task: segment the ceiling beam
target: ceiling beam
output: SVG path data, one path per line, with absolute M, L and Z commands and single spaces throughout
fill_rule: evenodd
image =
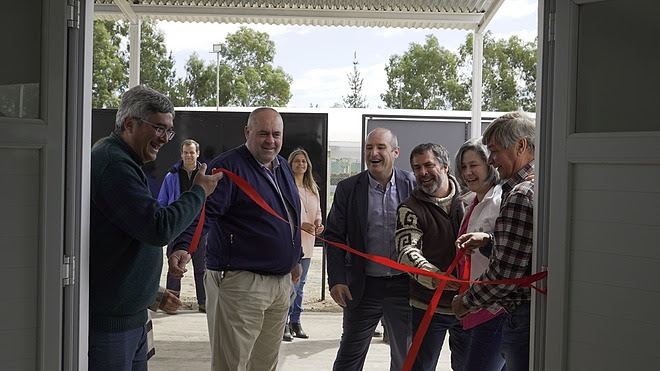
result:
M 132 8 L 132 4 L 127 1 L 129 0 L 114 0 L 116 7 L 120 9 L 121 13 L 124 15 L 126 19 L 132 23 L 138 22 L 137 21 L 137 16 L 135 12 L 134 12 Z
M 496 0 L 491 3 L 479 25 L 477 26 L 475 31 L 481 33 L 485 32 L 485 28 L 486 28 L 491 20 L 497 12 L 504 1 L 505 0 Z

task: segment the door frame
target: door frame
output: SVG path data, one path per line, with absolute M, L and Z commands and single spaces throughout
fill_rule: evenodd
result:
M 64 313 L 63 370 L 83 370 L 88 368 L 87 350 L 88 344 L 89 242 L 89 208 L 90 198 L 89 194 L 91 153 L 91 103 L 93 36 L 93 2 L 83 0 L 74 11 L 79 15 L 68 28 L 67 87 L 66 117 L 65 178 L 66 185 L 65 194 L 64 254 L 76 258 L 72 263 L 75 271 L 73 284 L 64 288 Z

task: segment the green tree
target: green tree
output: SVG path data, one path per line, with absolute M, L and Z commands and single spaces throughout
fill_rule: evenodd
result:
M 484 34 L 483 63 L 483 82 L 482 109 L 488 111 L 513 111 L 518 110 L 535 111 L 536 99 L 535 95 L 536 89 L 536 79 L 537 49 L 536 42 L 525 42 L 516 36 L 512 36 L 508 39 L 494 39 L 490 31 Z M 459 51 L 462 66 L 471 71 L 472 67 L 473 34 L 469 34 L 464 44 L 460 46 Z
M 385 68 L 387 76 L 388 90 L 381 97 L 388 108 L 431 109 L 454 109 L 463 110 L 470 109 L 468 91 L 466 83 L 459 80 L 458 69 L 459 60 L 457 56 L 445 48 L 440 46 L 437 38 L 433 35 L 427 35 L 425 45 L 411 43 L 409 49 L 400 56 L 395 54 L 389 57 L 389 61 Z
M 197 53 L 193 53 L 189 58 L 185 66 L 186 76 L 182 84 L 184 88 L 183 94 L 184 98 L 183 106 L 215 106 L 216 101 L 215 97 L 216 93 L 216 71 L 214 66 L 206 63 L 199 57 Z
M 275 54 L 275 45 L 267 33 L 256 31 L 246 27 L 242 27 L 236 32 L 228 35 L 221 48 L 221 61 L 231 72 L 231 97 L 228 101 L 227 105 L 246 106 L 285 106 L 291 98 L 290 87 L 292 80 L 291 76 L 285 73 L 281 67 L 274 68 L 272 64 Z
M 262 105 L 275 106 L 285 106 L 291 98 L 290 87 L 292 79 L 281 67 L 275 68 L 272 64 L 275 53 L 275 45 L 267 34 L 243 27 L 235 33 L 228 35 L 221 52 L 221 62 L 219 66 L 220 86 L 219 105 L 256 106 Z M 216 102 L 216 67 L 213 63 L 207 64 L 195 54 L 190 57 L 186 64 L 186 77 L 176 77 L 175 62 L 171 52 L 166 51 L 164 36 L 153 21 L 144 21 L 141 27 L 141 40 L 140 83 L 147 85 L 169 96 L 175 106 L 214 106 Z M 128 51 L 130 47 L 128 37 L 128 26 L 125 22 L 96 21 L 94 25 L 94 47 L 93 104 L 94 108 L 118 107 L 121 93 L 128 87 Z
M 120 100 L 120 95 L 126 88 L 128 84 L 128 76 L 127 72 L 128 65 L 125 53 L 121 48 L 122 37 L 121 32 L 121 25 L 116 22 L 96 20 L 93 26 L 93 62 L 92 85 L 92 108 L 114 108 L 118 107 Z
M 176 82 L 175 61 L 171 53 L 166 48 L 163 32 L 157 28 L 154 21 L 143 21 L 141 27 L 140 60 L 140 83 L 148 86 L 172 98 L 176 97 Z M 130 52 L 130 44 L 128 47 Z
M 93 51 L 93 98 L 92 103 L 94 108 L 104 108 L 117 107 L 119 103 L 121 94 L 128 86 L 128 73 L 130 45 L 128 24 L 124 22 L 104 21 L 94 21 Z M 140 73 L 140 83 L 144 84 L 173 98 L 177 95 L 177 81 L 174 66 L 175 62 L 172 54 L 168 52 L 165 46 L 163 33 L 156 28 L 155 21 L 143 21 L 141 28 Z
M 366 97 L 362 93 L 363 78 L 361 76 L 357 68 L 358 63 L 357 59 L 356 54 L 354 54 L 353 71 L 347 75 L 348 79 L 349 86 L 350 92 L 347 96 L 343 98 L 344 107 L 349 108 L 366 108 Z

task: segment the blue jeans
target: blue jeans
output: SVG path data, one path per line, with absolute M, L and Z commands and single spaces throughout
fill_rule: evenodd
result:
M 508 317 L 508 314 L 502 313 L 488 321 L 480 324 L 471 329 L 471 334 L 469 350 L 464 370 L 467 371 L 501 371 L 505 370 L 505 360 L 502 354 L 501 344 L 502 342 L 502 328 Z
M 362 370 L 374 331 L 382 316 L 390 341 L 390 371 L 401 371 L 411 340 L 411 324 L 409 300 L 409 281 L 407 273 L 390 278 L 366 277 L 363 296 L 357 306 L 350 310 L 344 309 L 343 322 L 343 331 L 338 352 L 333 366 L 333 370 L 349 371 Z
M 451 365 L 453 370 L 463 370 L 465 363 L 470 341 L 470 330 L 464 330 L 458 319 L 453 315 L 447 315 L 435 313 L 432 318 L 411 370 L 435 370 L 437 365 L 441 350 L 447 331 L 449 331 L 449 344 L 451 355 Z M 412 319 L 413 329 L 417 330 L 425 314 L 425 310 L 412 307 Z
M 513 311 L 504 322 L 502 330 L 502 349 L 506 362 L 506 367 L 507 371 L 528 371 L 529 367 L 530 326 L 530 302 L 528 301 L 522 304 Z
M 147 370 L 147 330 L 146 325 L 137 329 L 120 332 L 103 332 L 89 329 L 89 347 L 88 351 L 89 365 L 89 370 L 93 371 L 97 370 L 128 371 L 140 371 Z
M 300 316 L 303 310 L 303 289 L 305 284 L 311 261 L 311 258 L 304 258 L 301 260 L 302 272 L 300 279 L 295 287 L 296 291 L 296 296 L 294 300 L 289 309 L 289 322 L 294 323 L 300 323 Z

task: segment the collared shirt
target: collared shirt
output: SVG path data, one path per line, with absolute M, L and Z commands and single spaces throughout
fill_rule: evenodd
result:
M 496 221 L 493 233 L 493 249 L 488 268 L 477 280 L 496 280 L 520 278 L 531 274 L 531 260 L 533 244 L 533 213 L 534 181 L 524 181 L 533 172 L 534 166 L 533 160 L 517 173 L 502 184 L 502 201 L 499 215 Z M 469 308 L 485 308 L 494 303 L 500 303 L 507 311 L 512 312 L 517 306 L 531 298 L 530 288 L 516 285 L 503 285 L 477 284 L 471 286 L 463 298 L 463 303 Z
M 368 174 L 369 183 L 368 198 L 367 236 L 366 253 L 381 256 L 397 261 L 398 256 L 395 245 L 394 238 L 396 227 L 396 222 L 397 208 L 400 202 L 397 192 L 395 178 L 393 173 L 385 188 Z M 377 277 L 398 275 L 404 272 L 367 260 L 365 267 L 365 275 Z
M 268 178 L 274 186 L 278 193 L 282 201 L 285 206 L 287 213 L 287 217 L 290 225 L 291 231 L 292 236 L 295 236 L 295 221 L 293 218 L 294 213 L 292 204 L 291 206 L 282 195 L 275 173 L 276 169 L 280 166 L 279 160 L 276 156 L 272 162 L 272 170 L 265 165 L 258 161 L 255 157 L 261 168 L 266 174 Z

